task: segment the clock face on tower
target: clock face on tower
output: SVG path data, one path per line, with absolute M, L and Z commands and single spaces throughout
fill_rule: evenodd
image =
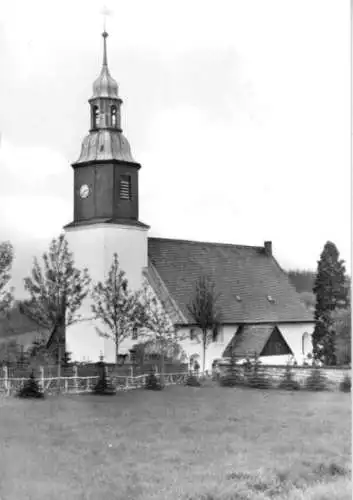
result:
M 87 184 L 83 184 L 80 188 L 79 193 L 80 197 L 83 199 L 88 197 L 90 193 L 90 189 L 88 185 Z

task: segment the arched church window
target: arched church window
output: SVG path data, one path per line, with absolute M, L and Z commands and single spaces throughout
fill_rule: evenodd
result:
M 302 354 L 304 355 L 308 354 L 311 350 L 310 339 L 310 335 L 306 332 L 305 332 L 302 337 Z
M 99 121 L 99 110 L 98 106 L 93 106 L 92 113 L 92 128 L 97 128 Z
M 116 106 L 112 106 L 111 109 L 111 121 L 112 127 L 116 127 L 117 123 L 117 110 Z

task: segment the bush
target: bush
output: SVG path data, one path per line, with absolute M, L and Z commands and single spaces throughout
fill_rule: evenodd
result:
M 224 375 L 219 378 L 219 385 L 225 387 L 233 387 L 239 385 L 238 377 L 233 373 L 229 373 Z
M 351 392 L 351 378 L 347 375 L 346 374 L 344 378 L 341 382 L 339 387 L 340 391 L 345 392 Z
M 146 377 L 145 388 L 145 389 L 150 390 L 161 390 L 164 388 L 160 383 L 155 375 L 156 374 L 151 373 Z
M 324 376 L 319 368 L 314 368 L 311 372 L 307 379 L 306 378 L 305 387 L 306 389 L 312 391 L 323 391 L 327 389 L 326 377 Z
M 115 389 L 110 381 L 107 376 L 104 367 L 103 367 L 102 371 L 101 369 L 100 377 L 97 383 L 93 388 L 93 392 L 98 395 L 115 395 L 116 393 L 116 389 Z
M 300 390 L 300 385 L 298 381 L 294 380 L 293 375 L 293 373 L 289 365 L 287 365 L 285 374 L 278 387 L 279 389 L 286 390 Z
M 23 387 L 18 391 L 17 396 L 21 398 L 44 398 L 44 394 L 40 388 L 36 380 L 35 381 L 34 373 L 32 372 L 28 380 L 25 382 Z
M 187 380 L 186 378 L 185 385 L 187 386 L 198 387 L 202 386 L 201 385 L 197 377 L 193 375 L 188 375 Z
M 234 367 L 230 367 L 230 368 L 224 375 L 219 378 L 219 384 L 224 387 L 232 387 L 243 384 L 243 380 L 241 376 L 239 371 Z

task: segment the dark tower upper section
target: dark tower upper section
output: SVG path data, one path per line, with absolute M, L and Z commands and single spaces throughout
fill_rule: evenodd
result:
M 102 35 L 103 39 L 103 62 L 100 74 L 93 84 L 93 96 L 89 99 L 90 109 L 90 127 L 89 134 L 83 139 L 80 156 L 76 162 L 72 164 L 74 171 L 74 221 L 68 226 L 106 222 L 121 224 L 145 225 L 138 221 L 138 171 L 141 167 L 132 156 L 129 143 L 122 133 L 121 120 L 121 108 L 122 102 L 118 92 L 118 85 L 111 75 L 108 67 L 107 52 L 107 40 L 108 34 L 105 30 Z

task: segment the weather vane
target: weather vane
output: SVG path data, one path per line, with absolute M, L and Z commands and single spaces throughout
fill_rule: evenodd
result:
M 112 11 L 108 9 L 106 5 L 104 5 L 102 10 L 101 13 L 103 16 L 103 24 L 104 32 L 106 32 L 106 21 L 107 17 L 112 15 Z

